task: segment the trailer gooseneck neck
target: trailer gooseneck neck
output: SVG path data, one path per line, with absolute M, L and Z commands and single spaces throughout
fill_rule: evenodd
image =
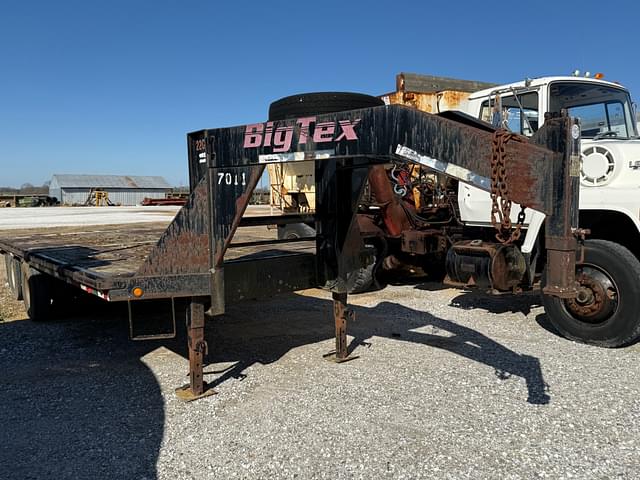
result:
M 493 133 L 476 125 L 439 117 L 405 107 L 391 105 L 352 111 L 230 128 L 198 131 L 188 135 L 190 179 L 193 192 L 191 200 L 147 261 L 168 260 L 168 251 L 200 251 L 188 268 L 208 276 L 211 307 L 208 313 L 214 315 L 224 313 L 226 301 L 233 301 L 231 291 L 243 291 L 245 297 L 265 296 L 274 292 L 319 286 L 332 292 L 336 327 L 336 360 L 345 360 L 348 355 L 346 344 L 347 296 L 351 274 L 362 266 L 363 240 L 356 217 L 363 189 L 372 169 L 396 159 L 416 163 L 488 190 L 490 186 Z M 547 214 L 547 267 L 546 293 L 564 297 L 576 296 L 575 272 L 578 184 L 575 165 L 579 144 L 576 122 L 566 117 L 546 123 L 530 141 L 507 143 L 505 153 L 511 200 Z M 231 246 L 237 227 L 259 220 L 242 218 L 252 193 L 267 163 L 315 160 L 316 204 L 316 253 L 270 258 L 268 263 L 258 259 L 245 264 L 242 275 L 236 275 L 237 264 L 225 262 L 225 252 Z M 198 347 L 204 339 L 200 326 L 190 330 L 190 358 L 200 358 Z M 153 274 L 159 277 L 175 274 L 175 264 L 159 262 Z M 197 397 L 203 390 L 200 377 L 192 375 L 191 393 Z M 195 235 L 186 225 L 199 225 L 201 235 Z M 306 221 L 300 216 L 290 215 L 285 221 Z M 261 222 L 282 222 L 282 217 L 267 218 Z M 184 258 L 176 252 L 176 259 L 185 268 Z M 192 368 L 200 369 L 202 364 L 191 362 Z M 205 196 L 209 213 L 204 216 Z

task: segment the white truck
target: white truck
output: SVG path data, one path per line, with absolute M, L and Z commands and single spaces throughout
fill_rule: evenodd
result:
M 638 134 L 635 109 L 628 90 L 619 84 L 603 80 L 599 73 L 596 78 L 572 76 L 542 77 L 504 85 L 404 73 L 396 77 L 396 91 L 379 97 L 387 104 L 402 104 L 432 113 L 446 116 L 447 112 L 463 112 L 470 122 L 482 122 L 527 137 L 532 136 L 547 120 L 566 115 L 579 118 L 581 126 L 581 156 L 579 160 L 580 190 L 579 227 L 589 231 L 583 255 L 576 270 L 576 281 L 580 284 L 578 298 L 565 300 L 543 295 L 545 308 L 561 333 L 570 338 L 600 345 L 612 347 L 626 345 L 640 336 L 640 140 Z M 492 199 L 488 192 L 459 181 L 455 186 L 456 206 L 451 208 L 458 224 L 465 228 L 488 232 L 492 230 Z M 545 226 L 545 215 L 527 207 L 521 214 L 521 207 L 515 204 L 511 210 L 511 221 L 515 226 L 524 212 L 523 233 L 520 247 L 523 254 L 534 256 Z M 412 172 L 395 172 L 391 167 L 388 172 L 396 194 L 413 205 L 412 188 L 417 198 L 427 190 L 432 194 L 437 190 L 433 185 L 446 185 L 435 180 L 416 189 L 408 178 Z M 313 186 L 313 163 L 305 171 L 305 161 L 296 166 L 296 177 Z M 403 243 L 398 252 L 411 254 L 400 258 L 400 263 L 416 261 L 415 252 L 409 252 Z M 313 205 L 313 189 L 305 191 L 306 204 Z M 376 267 L 365 272 L 375 276 Z M 452 275 L 446 258 L 447 272 Z M 290 230 L 291 237 L 298 234 Z
M 600 79 L 569 76 L 541 78 L 492 87 L 468 94 L 455 108 L 472 116 L 522 135 L 529 136 L 543 124 L 545 119 L 560 115 L 563 110 L 582 121 L 582 154 L 580 166 L 581 189 L 580 196 L 580 226 L 591 230 L 589 238 L 610 240 L 626 247 L 637 255 L 640 251 L 640 143 L 633 104 L 628 91 L 620 85 Z M 488 194 L 470 185 L 463 185 L 459 192 L 460 216 L 465 223 L 489 226 L 490 199 Z M 533 241 L 543 219 L 537 217 L 536 212 L 528 212 L 525 224 L 529 225 L 528 240 Z M 514 208 L 512 214 L 515 223 L 519 209 Z

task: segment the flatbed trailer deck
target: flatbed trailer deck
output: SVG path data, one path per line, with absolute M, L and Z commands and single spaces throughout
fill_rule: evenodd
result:
M 118 278 L 133 277 L 169 225 L 164 222 L 153 223 L 101 225 L 94 226 L 86 225 L 72 227 L 25 229 L 0 232 L 0 249 L 19 258 L 28 259 L 31 264 L 44 271 L 50 271 L 63 278 L 82 283 L 91 288 L 101 290 L 108 290 Z M 225 258 L 227 262 L 240 261 L 252 258 L 315 252 L 315 244 L 311 241 L 282 244 L 276 248 L 257 245 L 231 247 Z M 241 228 L 236 237 L 236 242 L 267 242 L 274 239 L 276 231 L 261 227 Z
M 491 129 L 464 118 L 444 118 L 396 105 L 391 105 L 197 132 L 188 135 L 189 165 L 191 193 L 187 202 L 167 228 L 160 225 L 141 225 L 52 232 L 42 237 L 13 231 L 10 238 L 0 238 L 0 251 L 6 254 L 13 271 L 19 272 L 30 317 L 46 316 L 46 308 L 51 302 L 47 284 L 54 279 L 76 286 L 105 300 L 134 303 L 143 300 L 188 298 L 191 304 L 187 310 L 190 384 L 177 391 L 182 399 L 191 400 L 212 393 L 203 382 L 203 360 L 208 348 L 204 339 L 205 317 L 224 313 L 226 303 L 315 287 L 333 292 L 336 348 L 331 357 L 339 363 L 348 360 L 346 326 L 352 315 L 346 305 L 351 275 L 366 264 L 368 254 L 357 217 L 360 200 L 369 176 L 393 159 L 423 165 L 441 173 L 489 190 L 491 182 L 491 159 L 495 138 Z M 510 168 L 518 172 L 511 183 L 512 200 L 546 213 L 547 293 L 567 298 L 575 295 L 575 274 L 578 183 L 570 169 L 578 145 L 571 135 L 573 121 L 566 117 L 546 123 L 532 139 L 502 146 Z M 244 216 L 250 199 L 267 163 L 315 160 L 316 208 L 314 215 Z M 315 223 L 316 237 L 285 240 L 255 238 L 250 231 L 270 224 Z
M 34 265 L 39 264 L 44 270 L 56 270 L 62 277 L 88 282 L 92 288 L 100 288 L 112 277 L 133 275 L 168 225 L 163 223 L 150 224 L 82 226 L 59 228 L 14 230 L 0 233 L 0 244 L 5 251 L 21 258 L 29 258 Z

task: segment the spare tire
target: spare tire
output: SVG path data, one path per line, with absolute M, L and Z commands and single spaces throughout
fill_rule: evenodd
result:
M 305 93 L 289 96 L 275 101 L 270 105 L 269 112 L 269 120 L 271 121 L 302 117 L 308 115 L 324 114 L 357 109 L 374 107 L 384 105 L 383 101 L 376 97 L 360 93 L 340 92 L 318 92 L 314 93 Z
M 277 239 L 281 240 L 286 239 L 294 239 L 308 237 L 316 237 L 316 232 L 314 228 L 304 223 L 294 223 L 296 224 L 278 225 Z

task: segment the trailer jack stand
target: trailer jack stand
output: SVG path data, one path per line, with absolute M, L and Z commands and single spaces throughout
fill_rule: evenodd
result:
M 183 386 L 174 391 L 180 400 L 188 402 L 209 396 L 217 393 L 214 389 L 207 386 L 203 379 L 203 361 L 208 349 L 204 334 L 205 321 L 204 304 L 204 300 L 199 298 L 192 299 L 188 312 L 187 320 L 189 359 L 189 373 L 190 383 Z
M 335 324 L 336 346 L 335 350 L 322 356 L 327 360 L 337 363 L 342 363 L 359 358 L 356 356 L 352 356 L 348 355 L 347 338 L 346 332 L 347 324 L 347 320 L 354 320 L 354 311 L 347 309 L 347 293 L 340 293 L 332 292 L 333 302 L 333 307 Z

